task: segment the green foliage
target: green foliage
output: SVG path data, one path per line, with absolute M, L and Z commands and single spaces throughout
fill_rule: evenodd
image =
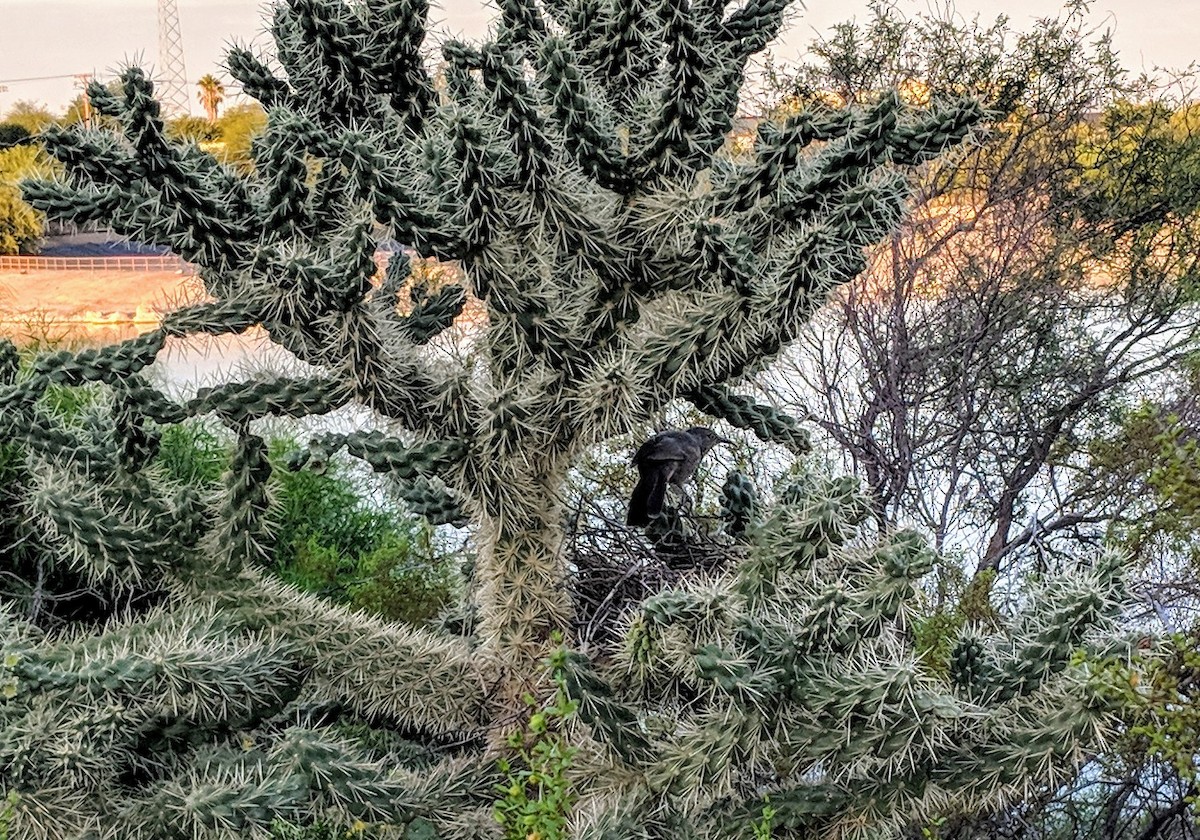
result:
M 174 140 L 181 140 L 197 143 L 214 141 L 220 137 L 220 129 L 203 118 L 187 115 L 183 115 L 168 121 L 165 126 L 167 136 Z
M 157 457 L 157 462 L 171 480 L 181 485 L 207 489 L 214 489 L 228 466 L 230 458 L 230 445 L 207 424 L 193 421 L 169 426 L 162 430 Z
M 772 840 L 773 834 L 773 821 L 777 811 L 770 805 L 770 796 L 764 796 L 761 814 L 760 818 L 751 825 L 754 840 Z
M 372 506 L 364 500 L 362 485 L 336 466 L 319 471 L 276 470 L 272 504 L 273 562 L 282 578 L 307 591 L 390 620 L 419 624 L 429 622 L 449 604 L 457 591 L 457 579 L 449 558 L 439 555 L 434 545 L 432 527 L 393 508 Z M 205 423 L 191 422 L 170 426 L 163 431 L 156 460 L 174 482 L 196 488 L 216 489 L 231 460 L 230 444 Z M 271 442 L 271 459 L 280 464 L 298 450 L 294 440 L 278 437 Z
M 1115 753 L 1142 762 L 1148 757 L 1159 759 L 1187 783 L 1200 783 L 1200 766 L 1196 763 L 1200 752 L 1200 633 L 1194 630 L 1187 634 L 1174 634 L 1160 640 L 1156 655 L 1146 668 L 1134 668 L 1122 657 L 1096 657 L 1086 661 L 1097 689 L 1110 702 L 1119 707 L 1128 722 Z
M 1107 107 L 1098 121 L 1080 128 L 1077 151 L 1081 166 L 1080 188 L 1085 218 L 1093 224 L 1111 226 L 1111 235 L 1116 238 L 1149 225 L 1157 230 L 1165 219 L 1178 223 L 1195 218 L 1200 200 L 1200 105 L 1185 103 L 1173 107 L 1168 103 L 1119 101 Z
M 217 151 L 218 158 L 224 162 L 243 170 L 248 170 L 254 166 L 251 152 L 253 140 L 265 130 L 267 123 L 266 113 L 259 104 L 242 104 L 227 108 L 216 123 L 216 132 L 221 144 Z
M 25 143 L 33 134 L 24 126 L 18 123 L 0 122 L 0 149 L 4 149 Z
M 304 826 L 297 826 L 277 820 L 271 827 L 271 840 L 344 840 L 346 833 L 331 826 L 320 824 Z
M 394 533 L 394 516 L 364 504 L 360 492 L 346 476 L 335 469 L 321 472 L 309 470 L 293 471 L 279 470 L 275 472 L 274 528 L 276 547 L 274 558 L 281 569 L 292 566 L 301 547 L 315 536 L 322 547 L 346 557 L 356 557 L 370 553 L 383 545 Z M 271 459 L 279 464 L 296 450 L 296 442 L 278 438 L 272 445 Z
M 14 255 L 24 253 L 35 253 L 43 232 L 43 218 L 22 200 L 18 189 L 11 185 L 0 183 L 0 254 Z
M 949 677 L 951 664 L 955 661 L 954 650 L 967 627 L 994 628 L 1000 624 L 1002 618 L 989 601 L 989 594 L 997 576 L 995 570 L 987 570 L 969 577 L 963 574 L 961 565 L 955 558 L 943 558 L 934 569 L 933 599 L 932 608 L 913 618 L 912 628 L 915 646 L 928 668 Z
M 57 121 L 56 116 L 44 107 L 30 100 L 19 100 L 13 104 L 4 116 L 4 123 L 19 126 L 32 135 L 37 134 Z
M 567 649 L 559 647 L 549 659 L 555 693 L 549 702 L 539 705 L 532 695 L 526 695 L 525 702 L 532 710 L 524 730 L 511 733 L 506 740 L 514 755 L 498 759 L 498 765 L 506 780 L 496 787 L 500 797 L 494 807 L 495 818 L 503 828 L 505 840 L 569 840 L 568 826 L 571 809 L 578 797 L 568 776 L 579 749 L 570 745 L 563 729 L 577 712 L 580 703 L 570 698 L 563 670 L 567 657 Z
M 1194 785 L 1200 781 L 1200 764 L 1196 761 L 1200 754 L 1200 633 L 1194 632 L 1189 635 L 1176 634 L 1164 641 L 1161 656 L 1140 680 L 1136 671 L 1127 670 L 1127 682 L 1141 692 L 1144 699 L 1134 724 L 1125 735 L 1132 752 L 1157 756 L 1183 778 Z
M 55 170 L 54 162 L 36 145 L 28 144 L 5 146 L 0 143 L 0 254 L 34 253 L 43 233 L 44 223 L 43 215 L 31 207 L 22 199 L 18 185 L 22 179 L 34 177 L 49 177 Z
M 1123 493 L 1131 499 L 1131 515 L 1112 523 L 1110 535 L 1134 555 L 1148 560 L 1167 555 L 1187 557 L 1194 568 L 1200 568 L 1200 553 L 1194 537 L 1200 529 L 1200 445 L 1195 437 L 1196 421 L 1190 414 L 1175 413 L 1169 400 L 1166 405 L 1145 403 L 1118 415 L 1115 432 L 1094 438 L 1086 445 L 1090 467 L 1098 476 L 1100 486 L 1114 493 Z M 1185 377 L 1185 393 L 1194 389 L 1197 381 L 1195 370 L 1190 370 Z
M 19 801 L 19 794 L 14 791 L 8 794 L 4 801 L 4 806 L 0 813 L 0 840 L 10 840 L 10 827 L 11 821 L 15 808 Z
M 379 546 L 370 552 L 357 558 L 357 566 L 348 573 L 351 582 L 346 588 L 345 601 L 354 607 L 388 619 L 416 625 L 427 623 L 453 602 L 457 587 L 454 572 L 446 559 L 437 557 L 433 549 L 431 529 L 413 521 L 409 533 L 393 533 Z

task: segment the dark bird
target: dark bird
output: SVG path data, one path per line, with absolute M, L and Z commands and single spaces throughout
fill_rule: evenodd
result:
M 683 485 L 693 477 L 703 456 L 717 444 L 732 442 L 710 429 L 703 427 L 692 427 L 685 430 L 674 430 L 658 433 L 642 444 L 632 459 L 639 472 L 639 480 L 633 491 L 628 510 L 627 524 L 633 526 L 645 526 L 662 511 L 668 485 L 673 485 L 686 496 Z

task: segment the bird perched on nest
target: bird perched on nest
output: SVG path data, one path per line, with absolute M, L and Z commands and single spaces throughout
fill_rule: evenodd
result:
M 717 444 L 732 442 L 706 427 L 692 427 L 685 430 L 674 430 L 658 433 L 642 444 L 632 459 L 639 472 L 639 479 L 631 497 L 626 524 L 633 526 L 645 526 L 662 511 L 668 485 L 673 485 L 686 498 L 684 484 L 693 478 L 703 456 Z

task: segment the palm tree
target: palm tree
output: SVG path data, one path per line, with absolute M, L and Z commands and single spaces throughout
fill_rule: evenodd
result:
M 224 98 L 224 88 L 220 80 L 210 73 L 203 76 L 198 83 L 199 90 L 198 98 L 207 115 L 209 122 L 215 125 L 218 115 L 218 107 Z

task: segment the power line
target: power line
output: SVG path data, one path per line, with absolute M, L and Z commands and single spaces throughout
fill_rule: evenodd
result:
M 81 74 L 73 73 L 71 74 L 45 76 L 20 78 L 16 79 L 0 79 L 0 84 L 11 84 L 29 82 L 68 79 L 73 79 Z

